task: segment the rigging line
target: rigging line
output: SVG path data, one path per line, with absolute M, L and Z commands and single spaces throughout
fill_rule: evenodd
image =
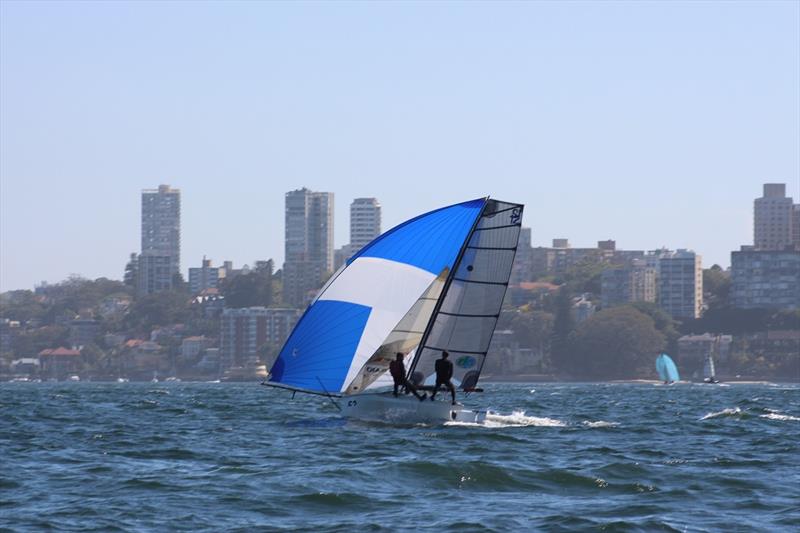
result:
M 472 246 L 468 246 L 467 249 L 484 250 L 507 251 L 516 251 L 518 247 L 488 247 Z
M 337 409 L 337 410 L 341 412 L 342 410 L 338 403 L 334 400 L 332 395 L 328 392 L 326 388 L 318 376 L 315 376 L 317 380 L 320 384 L 325 394 Z

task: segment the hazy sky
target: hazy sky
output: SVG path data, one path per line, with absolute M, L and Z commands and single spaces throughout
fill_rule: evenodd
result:
M 283 263 L 283 193 L 302 186 L 336 193 L 336 246 L 348 242 L 349 204 L 355 196 L 377 196 L 383 205 L 384 229 L 431 208 L 486 195 L 526 203 L 524 224 L 533 228 L 533 244 L 548 244 L 553 237 L 568 237 L 575 247 L 613 238 L 621 249 L 694 248 L 706 264 L 729 264 L 729 252 L 752 240 L 752 203 L 766 181 L 785 182 L 796 202 L 800 196 L 800 4 L 796 2 L 464 3 L 446 2 L 298 3 L 24 2 L 0 1 L 0 290 L 28 288 L 41 281 L 57 282 L 72 273 L 120 278 L 129 253 L 139 249 L 140 190 L 167 183 L 182 190 L 182 270 L 198 265 L 204 253 L 217 264 L 229 258 L 239 265 L 270 257 Z

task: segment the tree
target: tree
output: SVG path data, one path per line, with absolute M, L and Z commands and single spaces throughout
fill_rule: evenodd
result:
M 132 293 L 136 291 L 138 276 L 138 257 L 136 253 L 130 253 L 129 260 L 125 267 L 123 282 L 125 286 L 129 288 Z
M 160 291 L 137 299 L 130 307 L 124 321 L 125 327 L 143 333 L 148 333 L 156 326 L 164 326 L 177 323 L 185 323 L 190 317 L 191 312 L 189 299 L 186 294 L 176 291 Z
M 711 268 L 703 270 L 703 279 L 704 299 L 710 310 L 727 306 L 731 285 L 731 276 L 718 265 L 714 264 Z
M 0 297 L 0 318 L 6 318 L 19 321 L 23 323 L 33 318 L 43 318 L 47 311 L 46 307 L 31 290 L 16 290 L 3 293 Z
M 269 307 L 273 301 L 272 273 L 270 267 L 245 274 L 241 274 L 225 280 L 221 283 L 220 289 L 225 298 L 225 307 L 236 308 L 259 306 Z
M 580 325 L 570 340 L 570 348 L 573 355 L 575 365 L 570 372 L 574 376 L 592 379 L 623 379 L 643 376 L 651 374 L 652 363 L 657 353 L 664 349 L 665 341 L 664 337 L 656 328 L 653 319 L 630 306 L 623 306 L 608 309 L 598 312 Z
M 668 313 L 654 303 L 648 302 L 634 302 L 629 305 L 638 311 L 647 315 L 652 319 L 657 330 L 665 337 L 667 350 L 673 353 L 677 353 L 677 341 L 681 334 L 678 330 L 679 323 L 672 318 Z
M 574 329 L 575 324 L 572 314 L 572 297 L 565 283 L 560 288 L 556 297 L 555 308 L 555 315 L 552 333 L 551 352 L 551 365 L 555 368 L 565 372 L 571 367 L 569 339 Z

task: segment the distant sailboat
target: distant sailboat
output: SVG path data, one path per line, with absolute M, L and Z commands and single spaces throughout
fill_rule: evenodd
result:
M 463 392 L 474 392 L 501 309 L 517 248 L 523 205 L 482 198 L 430 211 L 389 230 L 356 253 L 324 286 L 298 322 L 273 364 L 267 385 L 327 396 L 338 406 L 334 398 L 344 397 L 344 415 L 361 418 L 386 418 L 405 422 L 458 420 L 479 422 L 486 414 L 442 401 L 422 402 L 408 395 L 398 397 L 374 390 L 392 384 L 388 369 L 397 352 L 404 354 L 408 380 L 420 388 L 434 385 L 434 364 L 444 350 L 449 351 L 454 368 L 452 383 Z
M 719 335 L 717 335 L 712 348 L 707 355 L 704 365 L 703 374 L 703 382 L 711 384 L 720 383 L 716 376 L 713 354 L 714 352 L 718 352 L 719 342 Z
M 679 374 L 676 366 L 673 360 L 666 354 L 662 353 L 656 358 L 656 369 L 660 380 L 665 384 L 669 384 L 677 382 L 680 380 Z

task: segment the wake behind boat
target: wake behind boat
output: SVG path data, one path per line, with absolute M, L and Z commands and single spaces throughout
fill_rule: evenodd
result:
M 507 288 L 519 236 L 523 206 L 486 197 L 446 207 L 416 217 L 384 233 L 351 257 L 320 291 L 296 325 L 273 365 L 266 385 L 328 396 L 335 402 L 341 397 L 344 416 L 409 423 L 454 421 L 479 422 L 485 417 L 485 411 L 469 409 L 449 401 L 420 401 L 412 396 L 396 396 L 379 392 L 393 383 L 387 372 L 397 353 L 403 354 L 407 380 L 413 387 L 430 388 L 436 385 L 435 361 L 447 350 L 453 367 L 452 381 L 461 394 L 475 392 Z

